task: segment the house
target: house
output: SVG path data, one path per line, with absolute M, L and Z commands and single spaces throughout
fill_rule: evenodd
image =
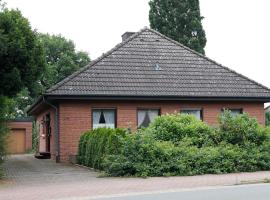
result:
M 221 65 L 210 59 L 180 44 L 149 28 L 146 28 L 136 33 L 128 32 L 122 35 L 122 42 L 112 49 L 86 66 L 52 87 L 32 105 L 28 112 L 31 115 L 35 116 L 40 128 L 40 152 L 50 152 L 56 161 L 67 161 L 73 158 L 77 153 L 79 137 L 86 130 L 104 126 L 113 128 L 118 127 L 129 128 L 134 131 L 139 127 L 148 125 L 156 116 L 168 113 L 180 112 L 192 114 L 209 124 L 216 124 L 218 115 L 225 109 L 229 109 L 235 114 L 246 112 L 257 118 L 260 123 L 264 125 L 264 103 L 270 101 L 270 90 L 258 83 Z
M 33 119 L 30 117 L 25 117 L 23 118 L 18 118 L 11 120 L 10 119 L 7 123 L 7 127 L 11 130 L 10 131 L 7 142 L 7 153 L 10 154 L 22 154 L 32 149 L 32 123 Z

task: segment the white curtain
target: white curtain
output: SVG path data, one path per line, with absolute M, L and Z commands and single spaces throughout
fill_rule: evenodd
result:
M 148 111 L 149 117 L 151 122 L 153 122 L 155 118 L 159 115 L 159 110 L 150 110 Z
M 147 110 L 138 110 L 138 127 L 141 127 L 144 120 L 147 114 L 148 114 L 148 115 L 151 123 L 159 114 L 159 110 L 155 109 L 151 109 Z
M 100 127 L 101 127 L 99 123 L 100 115 L 101 117 L 101 111 L 99 110 L 94 110 L 93 113 L 93 129 Z
M 138 126 L 139 128 L 142 124 L 146 115 L 146 112 L 148 111 L 144 110 L 138 110 Z
M 104 110 L 103 112 L 105 119 L 105 126 L 109 128 L 115 128 L 115 112 L 112 110 Z
M 102 127 L 115 128 L 115 111 L 113 110 L 94 110 L 93 113 L 93 129 Z M 105 119 L 105 123 L 99 123 L 102 111 Z

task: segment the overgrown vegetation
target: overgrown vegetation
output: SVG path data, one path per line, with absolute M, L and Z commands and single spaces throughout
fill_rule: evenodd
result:
M 124 130 L 120 129 L 115 130 L 103 128 L 94 130 L 86 133 L 81 137 L 79 151 L 79 162 L 84 165 L 103 170 L 110 176 L 138 176 L 142 177 L 151 176 L 162 176 L 193 175 L 211 173 L 217 174 L 221 173 L 244 172 L 270 169 L 270 127 L 265 128 L 261 127 L 255 119 L 250 117 L 246 114 L 239 115 L 235 117 L 228 111 L 219 117 L 219 126 L 215 128 L 209 126 L 203 122 L 190 115 L 177 114 L 160 116 L 147 128 L 137 131 L 136 134 L 126 134 Z
M 266 112 L 265 116 L 265 120 L 266 126 L 270 126 L 270 112 Z
M 82 135 L 79 142 L 79 151 L 77 161 L 78 159 L 78 163 L 94 168 L 98 169 L 102 169 L 102 165 L 101 164 L 103 161 L 105 155 L 112 154 L 118 154 L 120 149 L 119 148 L 124 140 L 126 136 L 126 130 L 122 129 L 99 128 L 87 132 Z
M 38 152 L 39 140 L 39 130 L 40 132 L 39 127 L 39 125 L 37 121 L 34 121 L 32 125 L 32 149 L 34 152 Z
M 2 96 L 0 96 L 0 180 L 3 175 L 3 172 L 1 170 L 1 165 L 4 161 L 6 153 L 6 143 L 9 130 L 6 125 L 6 115 L 8 108 L 6 105 L 8 104 L 7 102 L 9 99 Z

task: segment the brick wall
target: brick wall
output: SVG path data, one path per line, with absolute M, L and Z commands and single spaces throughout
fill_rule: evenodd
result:
M 115 101 L 107 102 L 68 102 L 69 101 L 59 103 L 59 119 L 60 153 L 60 157 L 61 161 L 67 161 L 70 155 L 76 155 L 77 151 L 79 138 L 82 133 L 90 129 L 91 129 L 92 123 L 91 108 L 117 108 L 117 127 L 130 128 L 135 131 L 137 127 L 137 108 L 159 108 L 162 114 L 179 112 L 181 108 L 203 108 L 203 119 L 207 124 L 213 125 L 217 123 L 217 117 L 220 113 L 222 108 L 241 108 L 252 116 L 258 119 L 259 123 L 264 124 L 264 103 L 244 102 L 239 103 L 231 102 L 197 102 L 187 103 L 173 101 L 167 102 L 139 102 L 141 101 L 133 102 L 120 102 Z
M 9 121 L 11 122 L 7 122 L 9 123 L 7 124 L 10 129 L 13 130 L 17 129 L 21 129 L 25 130 L 25 147 L 26 151 L 32 149 L 32 122 L 28 121 Z

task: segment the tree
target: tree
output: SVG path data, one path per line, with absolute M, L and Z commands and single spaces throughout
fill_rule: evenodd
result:
M 46 69 L 41 78 L 41 82 L 43 89 L 47 89 L 53 85 L 60 81 L 80 68 L 86 65 L 90 62 L 90 58 L 86 52 L 78 51 L 75 50 L 75 46 L 73 41 L 67 39 L 60 35 L 41 34 L 41 32 L 38 36 L 41 43 L 44 48 L 46 57 Z
M 26 112 L 29 107 L 40 94 L 44 93 L 44 91 L 74 72 L 80 68 L 86 65 L 91 61 L 87 53 L 75 50 L 75 46 L 73 41 L 67 39 L 60 35 L 54 35 L 44 34 L 38 33 L 38 39 L 41 44 L 44 51 L 45 58 L 46 62 L 45 70 L 41 75 L 40 81 L 36 82 L 32 87 L 32 92 L 27 88 L 22 89 L 10 102 L 8 118 L 22 117 L 27 115 Z
M 201 21 L 203 18 L 200 14 L 199 0 L 150 0 L 149 4 L 150 6 L 149 16 L 150 26 L 152 29 L 156 30 L 170 38 L 181 43 L 190 48 L 198 52 L 203 54 L 205 53 L 204 48 L 206 44 L 206 38 L 204 29 L 203 29 Z
M 10 10 L 4 7 L 0 8 L 0 76 L 0 96 L 5 96 L 12 97 L 16 95 L 20 90 L 26 87 L 32 92 L 32 87 L 37 81 L 44 70 L 45 64 L 44 53 L 42 48 L 37 37 L 37 33 L 31 29 L 31 27 L 27 19 L 23 17 L 19 10 Z

